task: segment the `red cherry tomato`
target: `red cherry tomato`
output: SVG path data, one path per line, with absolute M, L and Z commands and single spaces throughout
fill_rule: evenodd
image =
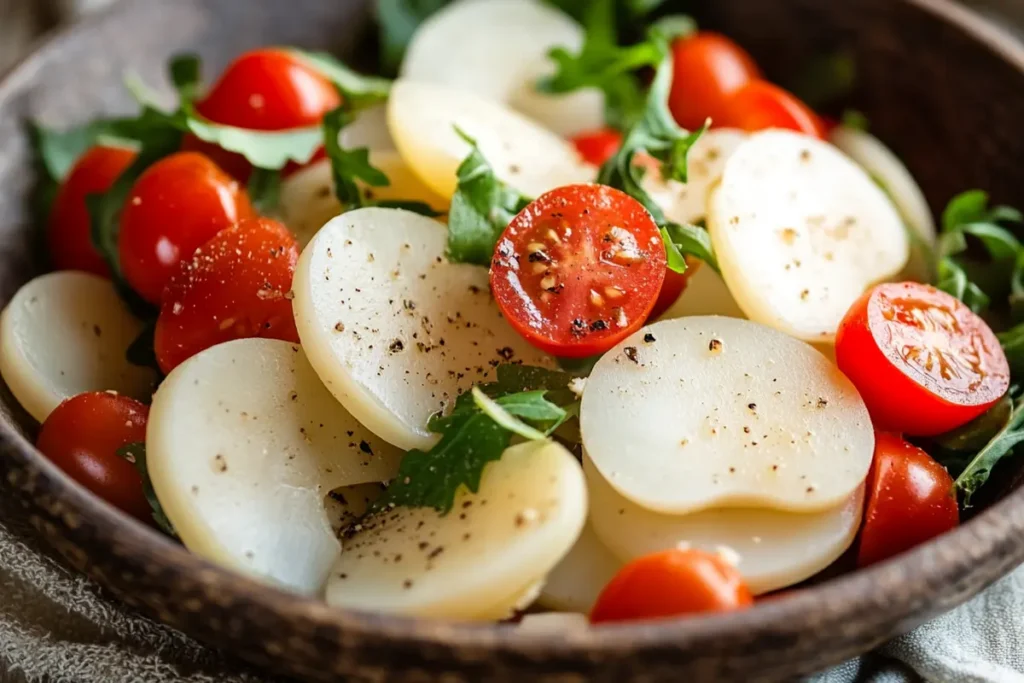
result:
M 863 567 L 897 555 L 956 527 L 959 522 L 959 510 L 953 490 L 953 480 L 944 468 L 920 449 L 889 433 L 877 433 L 874 460 L 867 481 L 867 496 L 865 516 L 857 556 L 858 566 Z
M 685 290 L 689 280 L 698 268 L 702 266 L 700 261 L 690 257 L 686 257 L 687 269 L 684 273 L 678 273 L 667 268 L 665 278 L 657 300 L 649 315 L 649 319 L 654 320 L 667 311 L 679 298 Z
M 181 260 L 190 257 L 197 248 L 219 232 L 254 213 L 244 190 L 235 179 L 227 175 L 208 158 L 193 152 L 180 152 L 159 161 L 141 175 L 129 194 L 120 219 L 119 252 L 121 265 L 127 282 L 147 301 L 158 304 L 165 286 Z
M 751 592 L 736 568 L 717 555 L 694 549 L 681 550 L 674 549 L 642 557 L 626 565 L 601 592 L 590 615 L 590 623 L 633 621 L 666 618 L 706 612 L 737 610 L 754 604 Z
M 669 107 L 679 125 L 690 130 L 700 128 L 710 116 L 715 126 L 721 125 L 727 101 L 730 95 L 761 75 L 760 71 L 752 57 L 741 47 L 725 36 L 711 32 L 699 32 L 693 36 L 677 40 L 673 45 L 674 70 L 672 86 L 669 98 Z
M 587 162 L 595 166 L 601 166 L 617 153 L 622 142 L 622 134 L 614 129 L 604 128 L 575 136 L 572 141 L 582 158 Z
M 165 373 L 204 349 L 233 339 L 263 337 L 299 343 L 289 293 L 299 250 L 293 236 L 282 224 L 269 219 L 247 219 L 219 233 L 196 251 L 193 258 L 182 262 L 165 291 L 155 331 L 154 346 L 160 368 Z
M 109 392 L 96 392 L 77 395 L 62 402 L 47 418 L 43 424 L 37 440 L 37 448 L 58 467 L 79 483 L 114 506 L 148 523 L 152 523 L 152 511 L 144 493 L 142 479 L 134 465 L 118 455 L 117 449 L 132 443 L 145 441 L 148 407 L 135 400 Z
M 909 282 L 881 284 L 866 292 L 848 311 L 837 332 L 835 352 L 838 366 L 852 381 L 864 399 L 876 428 L 919 436 L 933 436 L 961 426 L 983 413 L 1008 390 L 1010 377 L 1007 359 L 996 337 L 986 323 L 955 298 L 929 285 Z
M 723 126 L 754 132 L 772 128 L 787 129 L 824 139 L 826 134 L 824 123 L 815 113 L 796 97 L 779 87 L 765 81 L 757 80 L 751 82 L 731 95 L 726 102 L 720 121 Z
M 643 325 L 660 292 L 666 269 L 666 250 L 654 221 L 640 203 L 619 190 L 598 184 L 564 186 L 540 196 L 514 218 L 500 237 L 490 269 L 492 293 L 507 320 L 528 342 L 554 355 L 573 358 L 587 357 L 606 351 Z
M 92 245 L 90 218 L 85 201 L 87 195 L 105 192 L 132 162 L 136 155 L 134 151 L 124 148 L 109 146 L 94 146 L 78 159 L 59 189 L 49 219 L 48 242 L 52 265 L 57 270 L 81 270 L 110 278 L 109 266 Z

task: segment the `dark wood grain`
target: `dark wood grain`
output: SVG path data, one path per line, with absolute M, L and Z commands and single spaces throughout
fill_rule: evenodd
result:
M 0 395 L 0 479 L 6 500 L 19 508 L 70 565 L 94 578 L 131 606 L 261 666 L 311 680 L 388 681 L 541 681 L 546 682 L 775 681 L 822 668 L 864 651 L 964 601 L 1024 560 L 1024 490 L 1016 489 L 955 532 L 878 567 L 801 590 L 745 613 L 650 625 L 605 628 L 567 635 L 528 636 L 502 626 L 463 626 L 336 611 L 215 568 L 89 495 L 42 459 L 23 436 L 35 429 L 4 388 Z M 1024 117 L 1024 56 L 1017 45 L 944 0 L 716 0 L 705 3 L 705 19 L 747 44 L 772 75 L 786 74 L 812 55 L 842 47 L 854 55 L 860 68 L 855 104 L 867 114 L 874 129 L 904 157 L 936 207 L 963 188 L 978 186 L 991 190 L 997 200 L 1020 205 L 1024 176 L 1024 139 L 1018 128 Z M 81 121 L 99 112 L 122 111 L 130 106 L 119 82 L 128 67 L 152 82 L 160 79 L 166 56 L 186 49 L 200 52 L 212 72 L 241 50 L 267 43 L 291 43 L 351 53 L 367 19 L 367 3 L 314 0 L 179 0 L 164 2 L 138 0 L 57 38 L 24 63 L 0 87 L 0 300 L 7 301 L 19 285 L 43 267 L 33 255 L 29 203 L 32 164 L 22 122 L 30 115 L 56 125 Z

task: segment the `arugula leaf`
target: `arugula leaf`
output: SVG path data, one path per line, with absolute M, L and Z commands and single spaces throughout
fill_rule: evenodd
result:
M 1004 396 L 1001 400 L 980 416 L 965 425 L 937 437 L 933 440 L 935 445 L 944 451 L 952 451 L 956 453 L 970 453 L 975 454 L 982 448 L 998 433 L 1009 418 L 1013 407 L 1013 400 L 1008 396 Z
M 117 450 L 117 455 L 135 466 L 142 478 L 145 495 L 152 509 L 153 519 L 161 529 L 173 537 L 178 537 L 169 519 L 166 515 L 156 495 L 148 470 L 146 462 L 146 448 L 143 442 L 135 442 L 124 446 Z
M 1018 377 L 1024 376 L 1024 323 L 1021 323 L 1006 331 L 998 333 L 997 336 L 1001 344 L 1008 361 L 1011 371 L 1011 375 Z
M 956 262 L 949 258 L 942 258 L 937 265 L 937 278 L 936 287 L 959 299 L 975 313 L 980 313 L 986 310 L 991 302 L 989 296 L 976 285 L 968 279 L 965 272 Z
M 544 392 L 531 392 L 514 395 L 497 400 L 491 399 L 477 387 L 473 387 L 471 394 L 477 408 L 505 430 L 529 440 L 544 440 L 547 435 L 522 421 L 516 418 L 517 410 L 522 410 L 529 414 L 541 414 L 548 415 L 557 410 L 557 415 L 555 419 L 559 419 L 565 415 L 565 411 L 549 403 L 543 399 Z
M 704 226 L 685 224 L 681 225 L 669 222 L 661 226 L 661 233 L 667 248 L 668 256 L 668 267 L 675 272 L 682 272 L 686 271 L 685 255 L 691 255 L 702 261 L 716 271 L 720 272 L 708 232 Z
M 260 215 L 271 215 L 276 211 L 279 202 L 282 178 L 280 170 L 273 170 L 258 168 L 254 168 L 251 173 L 247 184 L 247 192 L 250 202 Z
M 354 112 L 381 103 L 387 99 L 392 83 L 389 79 L 359 74 L 331 55 L 323 52 L 311 52 L 291 48 L 287 51 L 295 58 L 333 83 L 344 99 L 344 105 Z
M 407 47 L 419 25 L 432 14 L 446 5 L 451 0 L 377 0 L 376 4 L 380 50 L 380 60 L 383 72 L 387 74 L 396 74 Z
M 340 140 L 340 133 L 343 128 L 354 120 L 355 116 L 345 104 L 325 114 L 323 121 L 323 133 L 324 147 L 331 164 L 333 184 L 337 198 L 346 210 L 365 206 L 364 195 L 357 181 L 361 181 L 373 187 L 387 186 L 390 182 L 385 174 L 369 162 L 369 148 L 349 150 L 342 147 Z
M 971 497 L 980 487 L 986 483 L 993 469 L 998 462 L 1012 453 L 1015 447 L 1024 441 L 1024 399 L 1016 399 L 1002 427 L 995 435 L 970 461 L 955 481 L 954 488 L 963 495 L 963 507 L 969 507 Z
M 169 73 L 170 79 L 178 94 L 181 103 L 191 105 L 199 96 L 201 85 L 201 60 L 197 54 L 186 54 L 173 57 L 169 65 Z

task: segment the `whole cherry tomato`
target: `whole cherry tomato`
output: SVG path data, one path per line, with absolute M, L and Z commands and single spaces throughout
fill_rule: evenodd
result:
M 163 290 L 181 260 L 191 257 L 195 249 L 224 229 L 254 214 L 246 193 L 235 179 L 227 175 L 208 158 L 193 152 L 180 152 L 160 160 L 145 171 L 136 182 L 129 194 L 120 219 L 119 250 L 120 261 L 126 280 L 148 302 L 159 304 Z
M 618 131 L 608 128 L 598 130 L 580 134 L 574 137 L 572 141 L 582 158 L 587 162 L 595 166 L 601 166 L 616 154 L 622 142 L 622 134 Z
M 152 523 L 152 510 L 145 496 L 141 476 L 134 465 L 117 454 L 118 449 L 135 442 L 144 442 L 149 408 L 136 400 L 109 392 L 91 392 L 77 395 L 62 402 L 46 419 L 41 428 L 36 445 L 43 454 L 73 479 L 109 503 L 145 522 Z
M 876 428 L 918 436 L 938 435 L 965 424 L 983 413 L 1003 396 L 1009 387 L 1010 375 L 1007 359 L 995 335 L 984 321 L 954 297 L 928 285 L 907 282 L 881 284 L 868 291 L 852 305 L 838 328 L 835 348 L 837 364 L 856 386 L 866 404 Z
M 649 315 L 649 320 L 654 320 L 663 314 L 678 300 L 685 290 L 689 280 L 698 268 L 702 267 L 702 263 L 697 259 L 686 256 L 687 270 L 682 274 L 666 268 L 665 278 L 657 300 Z
M 733 93 L 726 102 L 720 119 L 722 126 L 754 132 L 772 128 L 787 129 L 824 139 L 826 134 L 825 125 L 815 112 L 793 95 L 779 87 L 765 81 L 755 80 Z
M 94 146 L 84 153 L 76 162 L 58 190 L 49 219 L 48 242 L 52 266 L 57 270 L 81 270 L 110 278 L 110 269 L 105 261 L 96 250 L 92 243 L 90 218 L 85 201 L 88 195 L 105 192 L 132 162 L 137 154 L 130 149 L 111 146 Z
M 673 549 L 641 557 L 631 562 L 621 569 L 600 594 L 590 615 L 590 623 L 620 622 L 669 618 L 699 613 L 743 609 L 753 604 L 752 594 L 737 569 L 718 555 L 695 549 Z
M 866 508 L 857 556 L 858 566 L 863 567 L 897 555 L 956 527 L 959 522 L 959 511 L 953 488 L 953 480 L 945 469 L 922 450 L 889 433 L 877 433 L 874 459 L 866 484 Z
M 761 74 L 754 60 L 744 49 L 728 38 L 720 34 L 711 32 L 698 32 L 692 36 L 679 39 L 673 45 L 674 66 L 672 87 L 669 97 L 669 107 L 679 125 L 691 130 L 700 128 L 710 116 L 715 126 L 724 125 L 722 120 L 729 96 L 753 80 L 760 78 Z
M 219 233 L 197 250 L 192 258 L 182 261 L 166 289 L 156 327 L 154 342 L 156 356 L 162 372 L 168 373 L 177 365 L 203 350 L 220 343 L 240 338 L 265 337 L 299 343 L 289 295 L 299 250 L 292 234 L 281 224 L 268 218 L 246 220 Z

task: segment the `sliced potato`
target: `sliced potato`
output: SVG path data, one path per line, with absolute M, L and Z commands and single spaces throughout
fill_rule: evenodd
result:
M 373 502 L 377 500 L 386 490 L 386 485 L 382 483 L 367 483 L 338 488 L 329 492 L 324 500 L 324 504 L 330 526 L 336 534 L 353 524 L 368 511 Z
M 323 386 L 298 346 L 277 340 L 245 339 L 218 345 L 195 356 L 173 370 L 154 397 L 147 429 L 147 462 L 157 496 L 186 547 L 209 560 L 305 594 L 318 594 L 340 549 L 323 504 L 327 493 L 340 487 L 387 480 L 395 476 L 402 453 L 371 434 L 338 404 Z
M 728 160 L 720 185 L 710 200 L 709 229 L 726 284 L 749 318 L 810 342 L 832 342 L 837 326 L 851 304 L 872 284 L 898 274 L 909 258 L 909 240 L 896 208 L 868 174 L 830 144 L 788 131 L 767 131 L 752 135 Z
M 38 277 L 22 286 L 5 308 L 0 319 L 0 372 L 15 397 L 28 413 L 41 422 L 65 399 L 83 392 L 110 390 L 146 401 L 155 385 L 156 376 L 152 370 L 130 364 L 125 357 L 126 350 L 144 327 L 127 309 L 110 281 L 91 274 L 72 271 L 60 271 Z
M 535 634 L 542 634 L 557 637 L 563 636 L 568 632 L 584 630 L 589 627 L 589 620 L 586 614 L 567 612 L 530 613 L 523 617 L 518 626 L 518 630 Z
M 394 150 L 394 143 L 387 126 L 387 108 L 385 104 L 380 104 L 360 111 L 353 122 L 343 128 L 340 134 L 340 140 L 343 146 L 348 149 L 364 147 L 374 151 L 381 151 Z
M 770 328 L 748 321 L 722 317 L 688 317 L 656 323 L 637 332 L 607 353 L 595 367 L 584 388 L 581 411 L 582 444 L 600 472 L 618 492 L 644 508 L 679 515 L 715 507 L 763 507 L 800 512 L 822 511 L 842 505 L 864 481 L 873 455 L 874 436 L 867 410 L 852 383 L 831 363 L 812 347 Z
M 293 281 L 296 326 L 306 353 L 329 390 L 364 425 L 385 440 L 404 449 L 429 448 L 438 438 L 426 428 L 428 417 L 449 405 L 460 393 L 492 377 L 496 363 L 514 361 L 540 365 L 550 362 L 511 329 L 490 297 L 487 270 L 474 266 L 449 263 L 444 257 L 447 233 L 443 224 L 413 213 L 396 209 L 365 208 L 340 215 L 325 226 L 303 252 Z
M 596 176 L 596 169 L 584 163 L 572 145 L 554 133 L 501 104 L 489 101 L 475 94 L 431 84 L 399 80 L 393 85 L 388 105 L 389 128 L 402 158 L 419 177 L 441 197 L 450 199 L 457 186 L 456 170 L 472 148 L 456 131 L 456 127 L 475 140 L 497 176 L 527 196 L 535 197 L 559 186 L 592 181 Z
M 624 563 L 615 556 L 609 550 L 598 538 L 589 524 L 584 529 L 570 551 L 548 575 L 538 600 L 541 606 L 554 610 L 589 613 L 600 593 L 611 580 Z
M 329 576 L 326 593 L 327 601 L 332 606 L 414 616 L 470 620 L 501 619 L 522 605 L 524 592 L 545 576 L 571 548 L 584 526 L 587 510 L 586 487 L 579 464 L 567 450 L 554 442 L 530 442 L 507 449 L 500 460 L 486 465 L 478 493 L 473 494 L 464 489 L 456 497 L 453 510 L 445 516 L 430 508 L 396 508 L 364 521 L 344 540 L 345 549 Z
M 708 510 L 686 515 L 668 515 L 650 511 L 633 503 L 615 491 L 586 458 L 584 464 L 590 498 L 590 524 L 601 541 L 624 563 L 648 554 L 673 548 L 684 544 L 710 551 L 725 547 L 739 555 L 738 569 L 754 594 L 770 592 L 799 582 L 828 567 L 851 545 L 859 528 L 863 499 L 863 485 L 838 507 L 820 512 L 803 514 L 762 509 L 745 508 Z
M 659 319 L 666 320 L 690 316 L 717 315 L 738 318 L 746 318 L 721 276 L 706 264 L 702 264 L 688 280 L 685 290 L 671 307 Z

